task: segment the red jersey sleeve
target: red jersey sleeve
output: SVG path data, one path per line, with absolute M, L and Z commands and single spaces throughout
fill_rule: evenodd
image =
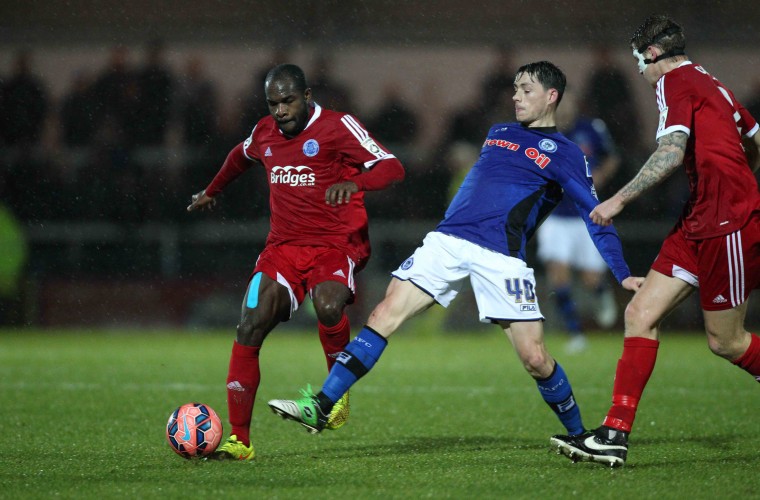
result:
M 398 159 L 391 157 L 380 161 L 369 170 L 364 172 L 359 175 L 352 178 L 351 181 L 355 183 L 360 191 L 371 191 L 384 189 L 395 183 L 401 182 L 405 176 L 405 171 L 401 163 Z
M 755 118 L 739 103 L 735 101 L 738 109 L 739 117 L 738 125 L 742 136 L 753 137 L 760 127 L 758 127 L 758 124 Z
M 682 131 L 690 136 L 684 152 L 683 164 L 689 183 L 690 195 L 682 214 L 682 223 L 687 239 L 705 239 L 729 234 L 742 228 L 752 213 L 760 204 L 757 183 L 748 164 L 741 142 L 741 135 L 752 134 L 758 124 L 737 102 L 732 92 L 713 77 L 702 67 L 686 61 L 660 78 L 656 87 L 660 119 L 657 135 L 658 139 L 668 133 Z
M 366 168 L 370 169 L 379 161 L 389 158 L 396 158 L 388 150 L 372 137 L 363 125 L 352 115 L 346 114 L 341 117 L 340 121 L 343 127 L 337 127 L 340 136 L 343 155 L 351 160 L 355 163 L 362 165 Z
M 238 177 L 253 164 L 253 159 L 246 155 L 245 150 L 244 143 L 241 143 L 231 150 L 222 166 L 214 178 L 205 190 L 207 196 L 213 197 L 219 194 L 230 183 Z
M 656 134 L 656 139 L 674 132 L 679 131 L 691 136 L 693 113 L 693 103 L 689 85 L 681 79 L 679 75 L 665 74 L 657 83 L 656 91 L 658 107 L 660 112 L 658 128 Z
M 243 142 L 242 146 L 245 157 L 251 160 L 256 160 L 260 161 L 261 159 L 258 142 L 254 140 L 254 136 L 257 130 L 258 124 L 253 128 L 249 137 Z

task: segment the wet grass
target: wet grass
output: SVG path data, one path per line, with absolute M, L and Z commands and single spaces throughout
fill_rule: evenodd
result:
M 139 331 L 0 331 L 0 414 L 5 438 L 0 456 L 0 498 L 201 498 L 205 497 L 292 498 L 750 498 L 758 495 L 760 389 L 751 377 L 709 353 L 701 333 L 668 335 L 662 343 L 658 363 L 641 405 L 626 467 L 613 470 L 594 464 L 574 464 L 552 453 L 547 438 L 562 429 L 498 331 L 433 335 L 409 328 L 393 337 L 380 363 L 352 391 L 352 416 L 345 428 L 311 437 L 299 425 L 276 418 L 265 405 L 266 399 L 296 396 L 298 388 L 309 382 L 319 388 L 326 372 L 317 336 L 288 330 L 273 333 L 261 354 L 263 376 L 251 431 L 258 456 L 253 463 L 185 461 L 173 453 L 164 439 L 164 426 L 170 412 L 182 403 L 199 400 L 214 407 L 226 423 L 225 380 L 231 341 L 229 332 Z M 570 357 L 562 352 L 565 339 L 558 334 L 548 336 L 548 344 L 570 375 L 588 427 L 597 427 L 608 407 L 613 375 L 623 341 L 615 334 L 592 335 L 588 352 Z

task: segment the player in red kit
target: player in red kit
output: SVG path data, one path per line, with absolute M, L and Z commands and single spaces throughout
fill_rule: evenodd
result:
M 276 325 L 289 319 L 309 293 L 317 316 L 319 334 L 329 369 L 350 339 L 350 326 L 344 307 L 354 299 L 354 277 L 365 265 L 370 255 L 367 215 L 364 204 L 364 192 L 384 189 L 405 178 L 402 164 L 369 134 L 358 120 L 350 115 L 325 109 L 313 101 L 303 71 L 296 65 L 282 64 L 270 70 L 265 81 L 265 93 L 270 115 L 259 121 L 248 138 L 231 150 L 221 168 L 206 189 L 194 195 L 188 211 L 213 207 L 217 195 L 231 182 L 253 165 L 265 167 L 270 189 L 270 231 L 264 249 L 258 258 L 243 300 L 241 316 L 232 350 L 227 380 L 227 399 L 232 436 L 216 450 L 216 458 L 253 459 L 255 454 L 250 439 L 250 427 L 254 401 L 260 381 L 259 354 L 263 341 Z M 349 409 L 347 397 L 331 415 L 330 428 L 336 429 L 345 423 Z
M 760 285 L 760 196 L 753 172 L 758 166 L 749 164 L 748 157 L 756 164 L 756 149 L 760 144 L 757 122 L 736 100 L 732 92 L 700 66 L 690 62 L 685 53 L 685 38 L 682 28 L 666 16 L 656 15 L 648 18 L 630 40 L 642 76 L 655 88 L 660 117 L 657 132 L 658 147 L 634 178 L 617 193 L 594 209 L 589 216 L 598 224 L 608 224 L 626 205 L 663 180 L 683 164 L 689 181 L 690 196 L 678 221 L 667 237 L 641 288 L 628 305 L 625 314 L 625 336 L 622 356 L 618 362 L 613 386 L 612 405 L 601 427 L 579 436 L 554 436 L 551 440 L 561 453 L 575 460 L 590 460 L 614 466 L 622 465 L 627 458 L 628 440 L 642 393 L 654 368 L 659 342 L 659 322 L 698 287 L 709 348 L 713 353 L 730 361 L 760 381 L 760 337 L 744 329 L 748 295 Z

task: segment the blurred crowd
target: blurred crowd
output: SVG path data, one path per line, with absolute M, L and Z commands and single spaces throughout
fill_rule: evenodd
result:
M 150 222 L 189 222 L 184 210 L 190 195 L 206 185 L 231 148 L 246 136 L 257 120 L 268 112 L 263 94 L 263 78 L 271 65 L 287 60 L 285 54 L 275 54 L 269 66 L 253 69 L 250 86 L 234 116 L 223 116 L 219 92 L 198 57 L 189 57 L 180 71 L 174 71 L 166 61 L 165 46 L 158 41 L 140 49 L 141 63 L 133 64 L 129 47 L 113 47 L 107 65 L 93 74 L 77 73 L 64 95 L 54 102 L 45 82 L 35 75 L 32 52 L 16 52 L 11 68 L 0 68 L 0 196 L 23 222 L 90 220 L 135 224 Z M 326 108 L 355 113 L 370 131 L 399 157 L 409 170 L 406 182 L 397 189 L 366 198 L 373 218 L 440 218 L 453 192 L 476 158 L 490 124 L 513 119 L 512 88 L 515 66 L 510 46 L 495 48 L 492 67 L 480 79 L 479 97 L 465 108 L 448 110 L 448 118 L 435 145 L 423 151 L 416 147 L 422 126 L 419 111 L 406 101 L 397 85 L 387 84 L 378 109 L 358 114 L 352 88 L 335 79 L 330 57 L 317 58 L 306 71 L 315 99 Z M 649 152 L 642 144 L 639 104 L 635 102 L 630 82 L 603 47 L 594 54 L 594 71 L 578 90 L 581 113 L 606 122 L 624 163 L 605 189 L 614 190 L 635 171 Z M 215 216 L 245 221 L 268 215 L 266 179 L 252 174 L 246 182 L 231 186 Z M 680 178 L 669 190 L 670 197 L 647 198 L 648 206 L 638 211 L 647 217 L 670 216 L 682 206 L 676 200 L 687 192 Z M 756 116 L 760 116 L 760 87 L 756 98 L 746 103 Z M 653 206 L 654 199 L 661 199 L 664 206 Z
M 245 138 L 255 123 L 268 112 L 263 93 L 265 73 L 275 64 L 288 61 L 288 54 L 274 52 L 267 63 L 251 69 L 249 82 L 241 95 L 223 95 L 200 57 L 191 55 L 181 64 L 168 64 L 165 45 L 157 41 L 145 47 L 113 47 L 104 67 L 77 71 L 63 92 L 38 76 L 32 51 L 19 50 L 7 67 L 0 67 L 0 243 L 6 254 L 0 274 L 0 323 L 55 322 L 70 315 L 68 306 L 53 307 L 61 301 L 60 281 L 46 287 L 47 280 L 75 277 L 133 279 L 236 275 L 250 264 L 252 250 L 220 239 L 211 259 L 205 247 L 170 240 L 139 237 L 146 224 L 159 223 L 158 232 L 178 235 L 199 221 L 257 221 L 268 216 L 268 186 L 264 175 L 258 171 L 227 187 L 216 210 L 199 218 L 186 214 L 190 196 L 207 185 L 232 147 Z M 477 159 L 490 124 L 514 120 L 513 79 L 517 66 L 511 47 L 494 47 L 491 65 L 483 72 L 465 105 L 442 110 L 440 122 L 426 123 L 428 100 L 407 101 L 403 87 L 390 81 L 383 86 L 375 109 L 359 108 L 355 89 L 338 78 L 329 53 L 313 59 L 305 70 L 315 100 L 325 107 L 355 114 L 371 133 L 399 157 L 407 169 L 406 181 L 392 189 L 365 196 L 371 219 L 438 221 L 468 170 Z M 582 117 L 604 120 L 623 163 L 598 193 L 604 199 L 632 176 L 650 152 L 654 142 L 641 134 L 640 106 L 654 106 L 654 102 L 635 103 L 633 85 L 608 51 L 601 47 L 593 53 L 594 69 L 583 82 L 571 82 L 568 91 L 576 105 L 559 106 L 560 130 L 568 131 Z M 626 217 L 674 221 L 688 193 L 685 180 L 676 174 L 667 183 L 661 195 L 648 197 L 626 211 Z M 389 240 L 375 241 L 379 268 L 390 269 L 411 250 Z M 760 84 L 754 97 L 744 102 L 756 117 L 760 117 Z M 89 238 L 79 242 L 78 222 L 109 224 L 85 226 Z M 147 307 L 135 298 L 132 318 Z M 636 254 L 652 260 L 639 242 Z M 88 304 L 95 309 L 101 292 Z M 168 296 L 183 298 L 174 288 Z M 86 301 L 70 290 L 74 301 Z M 431 140 L 430 130 L 440 131 Z M 20 277 L 29 272 L 29 282 Z

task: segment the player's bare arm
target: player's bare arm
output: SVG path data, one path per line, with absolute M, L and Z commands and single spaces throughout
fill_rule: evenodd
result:
M 674 132 L 661 138 L 657 149 L 650 157 L 634 178 L 617 193 L 622 199 L 624 205 L 636 199 L 642 194 L 668 177 L 682 164 L 688 139 L 688 135 L 682 132 Z
M 210 197 L 206 194 L 205 189 L 193 195 L 191 204 L 187 207 L 187 211 L 191 212 L 195 210 L 207 208 L 210 210 L 215 206 L 216 202 L 215 198 Z
M 597 224 L 605 226 L 612 223 L 612 218 L 621 212 L 626 205 L 654 186 L 658 184 L 668 177 L 682 164 L 688 139 L 688 134 L 678 131 L 666 135 L 660 138 L 657 150 L 653 153 L 634 178 L 613 196 L 596 206 L 590 214 L 591 220 Z

